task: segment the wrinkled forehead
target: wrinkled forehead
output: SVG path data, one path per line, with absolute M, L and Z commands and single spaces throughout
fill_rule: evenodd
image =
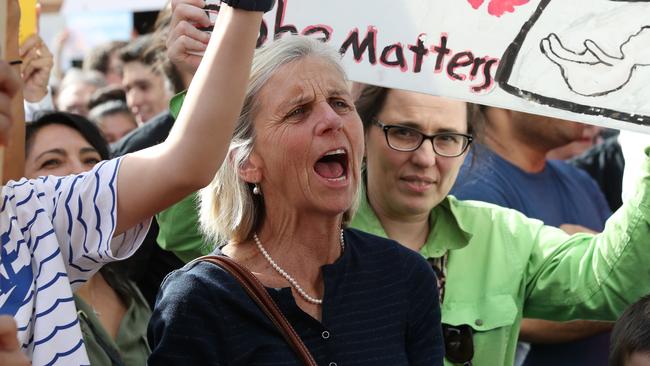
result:
M 262 108 L 277 108 L 286 104 L 305 103 L 320 98 L 328 98 L 334 96 L 339 96 L 351 98 L 349 85 L 340 69 L 327 60 L 312 56 L 308 56 L 279 67 L 259 93 L 259 103 Z

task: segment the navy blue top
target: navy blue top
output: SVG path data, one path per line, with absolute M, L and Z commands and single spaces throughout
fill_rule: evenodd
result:
M 345 251 L 335 263 L 323 266 L 324 292 L 321 323 L 297 307 L 290 288 L 266 288 L 320 365 L 443 365 L 444 349 L 440 327 L 440 310 L 435 276 L 429 264 L 418 254 L 393 241 L 348 228 L 344 231 Z M 162 286 L 148 329 L 149 342 L 153 351 L 148 361 L 148 365 L 297 365 L 297 358 L 274 325 L 249 297 L 236 280 L 221 268 L 211 263 L 199 262 L 190 264 L 168 276 Z

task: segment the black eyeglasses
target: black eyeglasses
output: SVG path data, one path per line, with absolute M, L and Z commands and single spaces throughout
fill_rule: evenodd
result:
M 447 132 L 431 135 L 427 135 L 414 128 L 397 125 L 386 125 L 377 119 L 373 122 L 380 127 L 384 132 L 387 143 L 394 150 L 405 152 L 409 152 L 417 150 L 425 140 L 431 140 L 434 152 L 438 155 L 445 157 L 457 157 L 463 154 L 467 149 L 473 140 L 472 135 L 451 132 Z

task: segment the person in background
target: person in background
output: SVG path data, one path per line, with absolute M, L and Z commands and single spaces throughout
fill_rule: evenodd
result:
M 107 101 L 92 108 L 89 113 L 89 119 L 97 124 L 109 144 L 117 141 L 130 132 L 138 127 L 136 120 L 125 102 L 117 100 Z
M 125 102 L 117 101 L 109 101 L 94 107 L 90 112 L 89 119 L 96 123 L 109 143 L 114 143 L 138 127 L 134 117 Z
M 91 365 L 97 366 L 118 364 L 128 366 L 144 365 L 150 352 L 146 339 L 146 329 L 151 313 L 146 301 L 133 282 L 126 279 L 119 262 L 105 265 L 74 293 L 74 299 L 85 346 Z M 98 163 L 109 158 L 108 144 L 96 126 L 90 121 L 80 116 L 63 112 L 50 112 L 42 115 L 26 125 L 26 161 L 25 176 L 31 179 L 48 175 L 63 176 L 85 172 L 91 169 Z
M 484 121 L 484 144 L 475 146 L 478 156 L 471 167 L 466 161 L 451 193 L 460 199 L 483 201 L 518 210 L 529 217 L 542 220 L 545 224 L 562 228 L 571 233 L 578 231 L 602 231 L 605 223 L 611 212 L 604 196 L 595 182 L 589 175 L 561 160 L 548 160 L 549 151 L 582 138 L 587 130 L 593 130 L 589 125 L 492 107 L 482 106 L 481 110 Z M 531 342 L 532 346 L 524 364 L 529 366 L 538 365 L 606 365 L 610 324 L 584 321 L 561 324 L 537 319 L 523 319 L 520 336 L 522 341 Z
M 89 111 L 88 104 L 94 92 L 99 89 L 106 86 L 106 81 L 100 73 L 95 71 L 84 71 L 77 69 L 71 69 L 66 74 L 60 85 L 56 98 L 56 106 L 57 110 L 81 115 L 87 117 Z
M 552 160 L 569 160 L 581 154 L 595 146 L 603 142 L 602 134 L 604 130 L 603 127 L 575 122 L 571 123 L 582 125 L 582 133 L 576 136 L 567 143 L 551 150 L 547 154 L 547 159 Z
M 98 125 L 104 136 L 109 143 L 114 143 L 138 127 L 136 120 L 126 103 L 126 94 L 121 87 L 109 85 L 96 91 L 93 94 L 88 104 L 89 112 L 89 119 Z
M 110 101 L 120 101 L 126 104 L 126 94 L 124 90 L 121 86 L 109 85 L 98 89 L 92 94 L 87 106 L 90 111 L 96 106 Z
M 153 35 L 145 35 L 139 37 L 120 50 L 120 58 L 123 63 L 123 74 L 122 85 L 126 92 L 127 104 L 136 118 L 138 124 L 144 124 L 157 115 L 166 111 L 172 95 L 172 86 L 165 81 L 164 73 L 156 66 L 158 53 L 151 51 L 153 44 Z
M 609 366 L 650 366 L 650 295 L 646 295 L 634 304 L 628 307 L 615 324 L 612 333 L 609 361 Z
M 106 43 L 99 45 L 92 49 L 85 55 L 82 66 L 84 71 L 96 71 L 101 73 L 106 80 L 108 85 L 121 86 L 122 80 L 122 62 L 119 56 L 119 51 L 129 43 L 122 41 L 111 41 Z

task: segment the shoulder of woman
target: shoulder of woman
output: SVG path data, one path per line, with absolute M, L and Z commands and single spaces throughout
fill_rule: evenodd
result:
M 161 292 L 167 292 L 176 293 L 181 296 L 193 295 L 197 293 L 211 292 L 223 290 L 236 280 L 220 267 L 212 263 L 205 261 L 194 261 L 187 264 L 183 267 L 168 274 L 161 286 Z
M 382 251 L 388 249 L 396 249 L 400 244 L 391 239 L 379 236 L 360 230 L 352 228 L 347 228 L 345 231 L 345 240 L 353 243 L 354 247 L 361 251 Z
M 412 263 L 421 261 L 426 263 L 420 254 L 402 245 L 396 241 L 391 239 L 378 236 L 355 229 L 346 229 L 346 240 L 350 241 L 355 251 L 365 258 L 372 260 L 377 260 L 387 262 L 391 268 L 395 269 L 397 264 L 403 264 L 402 268 L 408 268 Z

